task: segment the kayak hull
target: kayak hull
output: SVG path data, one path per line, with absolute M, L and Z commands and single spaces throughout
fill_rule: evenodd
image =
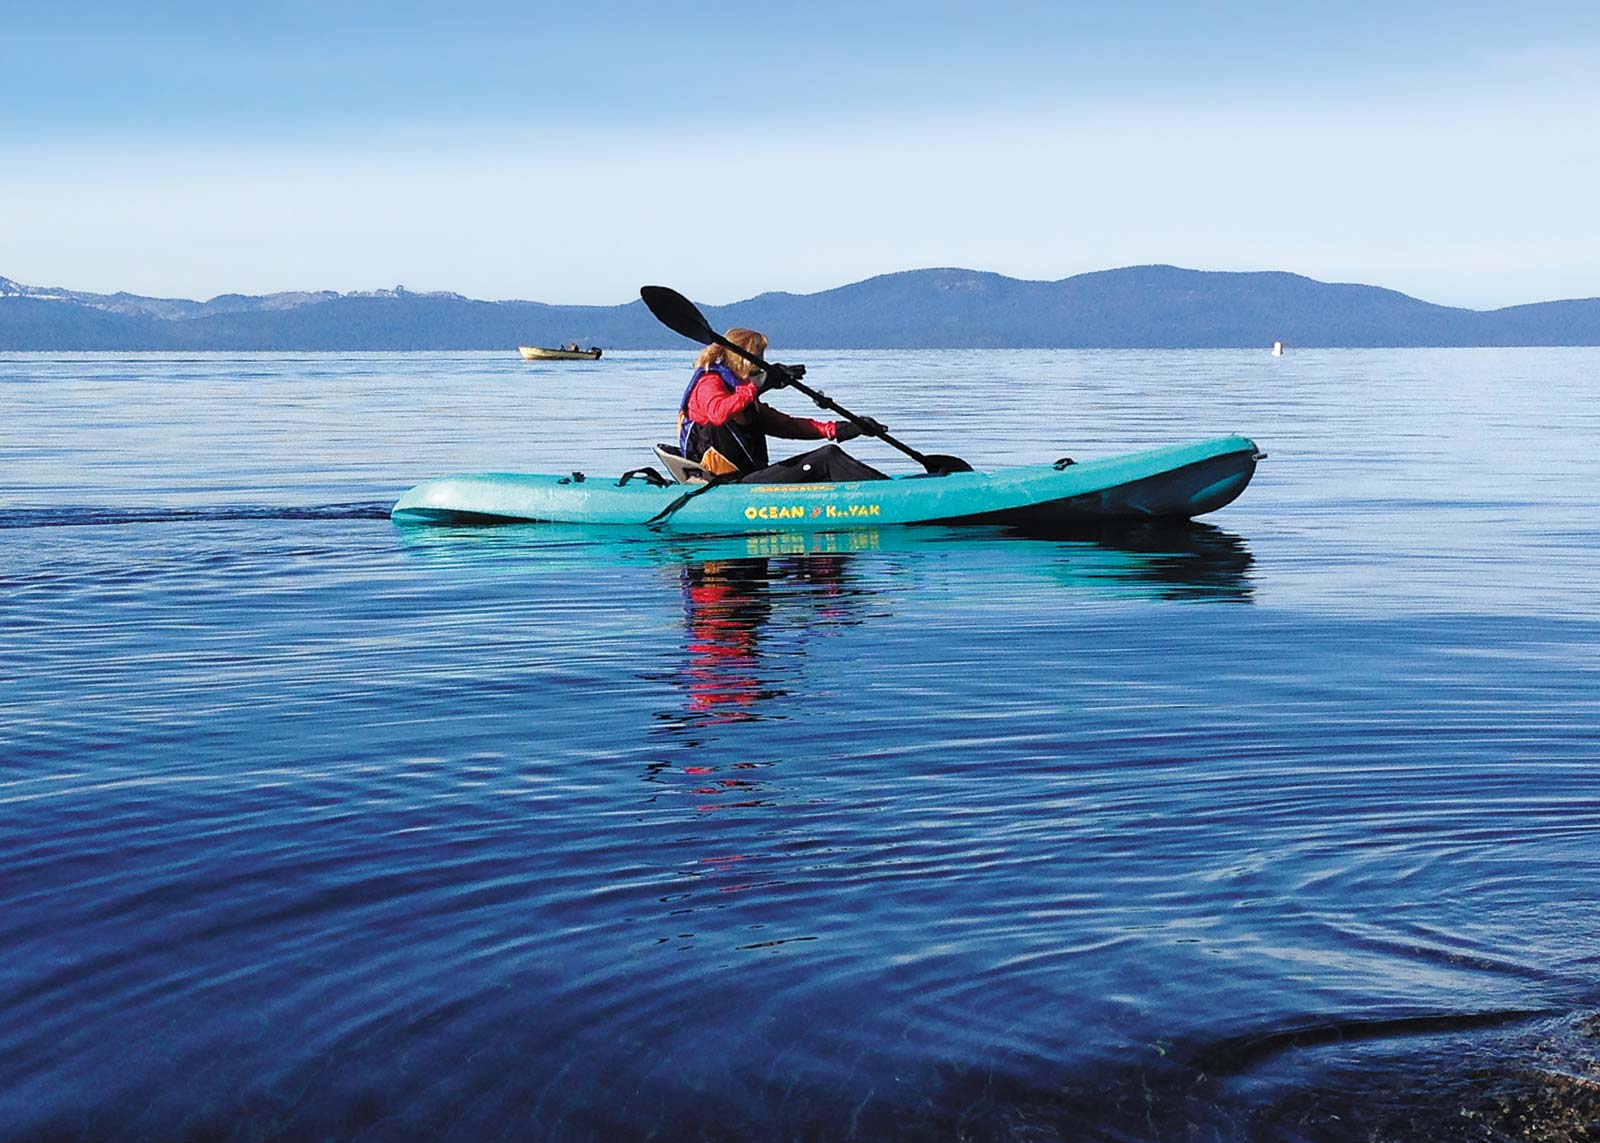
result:
M 522 522 L 650 527 L 684 533 L 723 534 L 754 532 L 835 531 L 892 525 L 977 523 L 1048 529 L 1115 520 L 1191 518 L 1217 510 L 1236 498 L 1248 484 L 1260 454 L 1253 440 L 1230 436 L 1077 463 L 1015 467 L 993 471 L 851 483 L 758 485 L 752 484 L 650 486 L 636 479 L 623 486 L 614 478 L 491 473 L 448 476 L 416 486 L 399 499 L 391 514 L 396 523 L 450 525 Z
M 598 360 L 601 356 L 602 351 L 598 349 L 576 351 L 526 346 L 519 346 L 519 352 L 525 361 L 546 360 Z

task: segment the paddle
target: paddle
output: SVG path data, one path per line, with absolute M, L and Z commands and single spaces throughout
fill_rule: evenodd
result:
M 640 289 L 641 297 L 653 315 L 671 330 L 701 344 L 716 344 L 740 356 L 760 368 L 785 375 L 788 384 L 810 398 L 820 407 L 836 413 L 858 426 L 864 434 L 877 437 L 920 463 L 931 476 L 973 471 L 971 465 L 959 457 L 939 454 L 923 454 L 883 431 L 876 431 L 862 418 L 846 409 L 821 392 L 802 383 L 781 366 L 775 366 L 733 344 L 713 330 L 705 318 L 693 303 L 681 294 L 667 287 L 646 285 Z

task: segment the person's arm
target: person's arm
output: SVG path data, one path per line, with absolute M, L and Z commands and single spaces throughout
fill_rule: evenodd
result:
M 782 413 L 763 404 L 757 406 L 760 429 L 768 435 L 780 438 L 800 440 L 837 440 L 837 422 L 793 417 Z
M 717 376 L 708 374 L 695 386 L 688 403 L 688 418 L 697 423 L 721 427 L 757 402 L 758 392 L 753 382 L 744 382 L 731 391 Z

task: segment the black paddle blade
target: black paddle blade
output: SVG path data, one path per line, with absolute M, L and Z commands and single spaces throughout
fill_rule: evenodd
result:
M 647 285 L 640 288 L 640 296 L 652 314 L 664 325 L 678 334 L 704 345 L 720 340 L 698 308 L 689 299 L 669 287 Z
M 941 476 L 974 471 L 971 465 L 963 459 L 951 455 L 939 454 L 924 454 L 923 461 L 927 472 L 931 475 Z

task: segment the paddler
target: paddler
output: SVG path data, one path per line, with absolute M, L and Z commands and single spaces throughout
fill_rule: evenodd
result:
M 702 350 L 679 406 L 679 443 L 684 457 L 713 474 L 743 483 L 845 482 L 887 479 L 886 475 L 852 457 L 833 443 L 774 464 L 769 461 L 767 437 L 836 442 L 851 440 L 868 431 L 879 434 L 887 429 L 873 418 L 860 418 L 867 428 L 850 421 L 826 421 L 792 417 L 770 408 L 760 397 L 804 376 L 805 366 L 774 366 L 761 372 L 748 360 L 713 343 Z M 758 331 L 737 327 L 727 330 L 724 338 L 756 357 L 763 357 L 770 342 Z

